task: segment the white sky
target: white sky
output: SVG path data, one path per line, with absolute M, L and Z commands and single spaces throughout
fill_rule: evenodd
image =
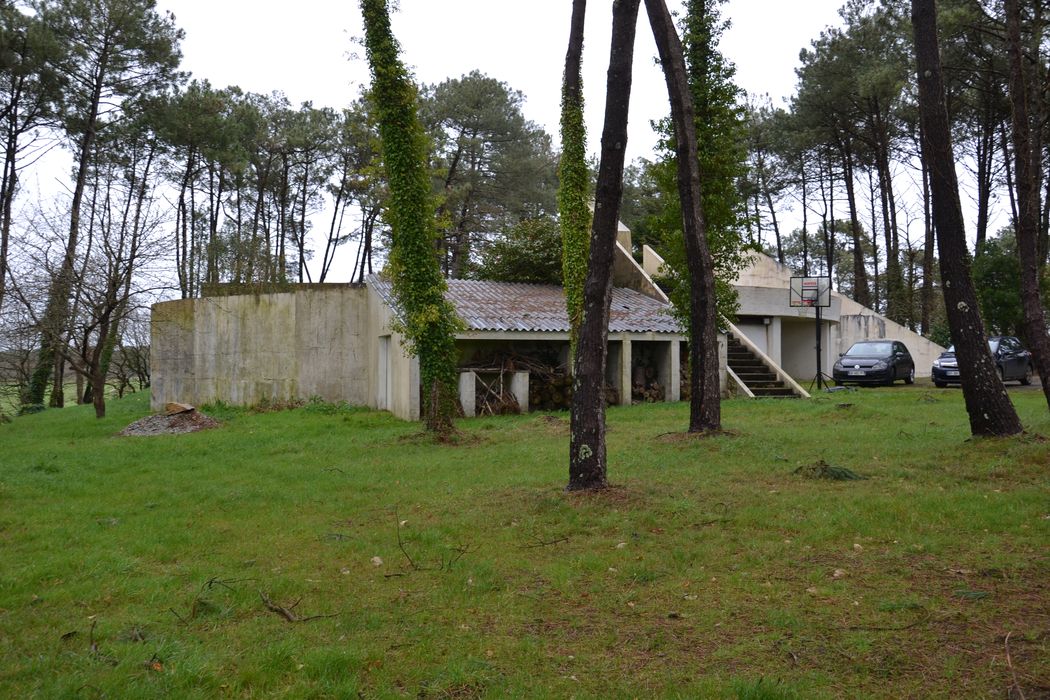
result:
M 174 12 L 177 25 L 185 30 L 183 67 L 198 78 L 207 78 L 217 89 L 233 84 L 252 92 L 284 91 L 295 106 L 308 99 L 317 106 L 344 107 L 369 80 L 363 49 L 352 42 L 363 33 L 356 0 L 300 0 L 286 5 L 253 0 L 159 0 L 159 9 Z M 557 142 L 561 77 L 571 12 L 571 0 L 400 0 L 400 11 L 393 15 L 394 31 L 402 45 L 404 59 L 421 83 L 435 83 L 476 69 L 525 93 L 525 116 L 541 125 Z M 826 25 L 838 23 L 837 9 L 844 0 L 728 0 L 722 14 L 734 24 L 723 40 L 723 53 L 738 66 L 738 84 L 750 94 L 768 93 L 776 104 L 793 93 L 798 54 Z M 648 124 L 668 112 L 664 81 L 654 64 L 656 52 L 642 5 L 636 44 L 628 159 L 649 156 L 656 141 Z M 584 61 L 589 151 L 597 152 L 602 122 L 612 3 L 608 0 L 592 0 L 588 5 Z
M 158 0 L 158 10 L 172 12 L 184 33 L 182 69 L 218 88 L 234 85 L 255 93 L 284 92 L 295 107 L 308 100 L 318 107 L 341 108 L 351 103 L 370 80 L 362 46 L 357 42 L 363 35 L 358 0 L 298 0 L 292 3 L 273 3 L 261 0 Z M 399 0 L 400 10 L 392 15 L 393 29 L 402 47 L 402 57 L 419 83 L 432 84 L 476 70 L 502 81 L 525 95 L 524 116 L 542 126 L 558 144 L 561 79 L 571 13 L 571 0 Z M 737 66 L 737 84 L 752 95 L 768 94 L 777 105 L 794 93 L 799 52 L 827 26 L 840 24 L 836 9 L 846 0 L 727 0 L 721 11 L 733 26 L 723 37 L 722 53 Z M 656 51 L 643 6 L 640 11 L 635 53 L 627 158 L 651 157 L 656 140 L 649 123 L 669 113 L 665 83 L 655 63 Z M 584 80 L 589 153 L 599 151 L 611 25 L 611 0 L 593 0 L 588 4 L 584 58 Z M 346 246 L 338 253 L 330 281 L 349 279 L 355 246 Z M 799 225 L 801 218 L 785 211 L 778 213 L 786 232 Z M 681 0 L 669 0 L 672 11 L 681 9 Z

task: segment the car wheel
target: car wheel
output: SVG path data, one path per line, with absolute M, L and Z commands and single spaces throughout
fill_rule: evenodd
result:
M 904 380 L 906 385 L 910 385 L 914 384 L 915 376 L 915 370 L 913 366 L 909 371 Z
M 934 383 L 935 387 L 940 388 L 945 388 L 949 385 L 945 382 L 938 381 L 934 381 Z
M 1033 372 L 1033 368 L 1030 363 L 1026 368 L 1025 372 L 1019 382 L 1023 385 L 1030 385 L 1032 382 Z

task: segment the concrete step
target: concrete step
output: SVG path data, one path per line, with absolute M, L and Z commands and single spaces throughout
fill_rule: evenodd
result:
M 757 371 L 747 372 L 748 371 L 739 372 L 734 368 L 734 373 L 736 373 L 740 380 L 746 383 L 754 381 L 773 381 L 777 379 L 777 377 L 774 373 Z
M 794 398 L 797 396 L 792 389 L 788 388 L 749 388 L 756 397 L 781 398 Z

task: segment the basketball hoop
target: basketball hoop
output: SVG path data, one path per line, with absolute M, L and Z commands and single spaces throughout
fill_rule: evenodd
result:
M 816 329 L 816 364 L 817 372 L 814 380 L 819 391 L 823 383 L 821 338 L 822 330 L 822 309 L 831 306 L 831 277 L 812 277 L 804 276 L 790 278 L 789 297 L 789 306 L 793 308 L 811 308 L 815 310 Z

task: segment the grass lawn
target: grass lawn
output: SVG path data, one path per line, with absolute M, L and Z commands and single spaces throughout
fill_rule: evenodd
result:
M 213 407 L 222 428 L 189 435 L 123 439 L 114 434 L 149 410 L 144 393 L 109 403 L 109 416 L 98 422 L 88 406 L 47 412 L 0 424 L 0 697 L 530 697 L 895 698 L 1044 697 L 1050 692 L 1050 441 L 1050 414 L 1037 390 L 1012 394 L 1029 433 L 1016 439 L 970 439 L 960 391 L 901 386 L 824 395 L 811 401 L 733 400 L 723 403 L 726 436 L 683 439 L 687 405 L 646 405 L 609 411 L 610 490 L 596 495 L 567 494 L 567 415 L 463 420 L 457 445 L 437 446 L 388 414 L 318 405 L 267 414 Z M 823 462 L 870 478 L 844 481 L 811 478 Z

